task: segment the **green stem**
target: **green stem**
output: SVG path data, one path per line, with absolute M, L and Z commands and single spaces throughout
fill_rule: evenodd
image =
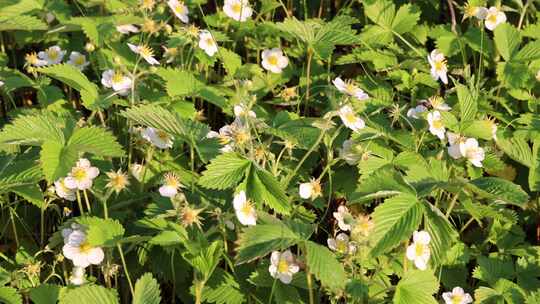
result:
M 271 292 L 269 297 L 268 304 L 271 304 L 272 302 L 273 295 L 275 290 L 276 282 L 277 284 L 277 279 L 274 279 L 274 283 L 273 281 Z
M 313 286 L 311 272 L 310 274 L 309 270 L 308 270 L 306 275 L 308 288 L 309 298 L 309 302 L 310 304 L 314 304 L 315 303 L 313 291 Z
M 133 286 L 128 270 L 125 260 L 122 248 L 121 248 L 120 244 L 117 244 L 117 248 L 119 252 L 121 259 L 124 272 L 127 278 L 130 290 L 131 295 L 133 298 L 134 294 L 134 290 Z
M 320 143 L 325 135 L 325 131 L 321 129 L 321 132 L 319 136 L 316 141 L 303 157 L 292 172 L 288 174 L 284 181 L 283 185 L 286 189 L 287 188 L 291 180 L 296 174 L 302 165 Z
M 305 92 L 306 107 L 305 111 L 307 111 L 307 105 L 309 101 L 310 95 L 310 83 L 311 65 L 313 53 L 312 49 L 308 47 L 307 55 L 307 59 L 306 78 L 306 94 Z
M 78 206 L 80 210 L 80 214 L 83 215 L 84 213 L 84 209 L 82 204 L 81 195 L 80 197 L 80 192 L 78 189 L 76 192 Z
M 444 217 L 448 219 L 457 201 L 459 194 L 460 193 L 456 193 L 454 197 L 450 203 L 450 204 Z
M 11 207 L 9 208 L 10 214 L 10 219 L 12 226 L 12 228 L 15 240 L 16 247 L 18 250 L 19 246 L 19 242 L 17 230 L 16 225 L 14 219 L 13 212 L 14 212 L 12 208 Z
M 83 191 L 84 196 L 85 200 L 85 202 L 89 215 L 91 212 L 91 207 L 89 199 L 87 193 L 86 189 L 84 190 Z
M 401 40 L 408 46 L 413 50 L 421 57 L 423 56 L 422 53 L 409 42 L 401 35 L 398 33 L 392 30 L 393 34 L 397 36 Z

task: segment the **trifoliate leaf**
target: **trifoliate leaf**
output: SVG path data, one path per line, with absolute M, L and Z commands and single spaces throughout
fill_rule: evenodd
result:
M 322 285 L 326 286 L 332 289 L 337 288 L 344 288 L 347 280 L 347 276 L 342 264 L 338 262 L 334 253 L 333 253 L 326 247 L 310 241 L 305 242 L 306 250 L 306 262 L 309 272 L 315 275 L 316 278 L 320 280 Z
M 439 284 L 436 277 L 430 271 L 410 270 L 405 275 L 399 282 L 396 287 L 395 293 L 393 299 L 393 304 L 407 304 L 411 303 L 420 304 L 434 304 L 438 303 L 433 296 L 439 288 Z
M 242 179 L 251 166 L 251 161 L 247 160 L 236 153 L 224 153 L 213 159 L 202 174 L 201 178 L 199 179 L 198 184 L 206 188 L 221 190 L 235 187 Z

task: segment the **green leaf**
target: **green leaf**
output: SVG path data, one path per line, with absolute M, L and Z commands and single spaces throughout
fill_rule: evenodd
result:
M 515 27 L 509 23 L 503 23 L 495 28 L 494 33 L 494 39 L 497 49 L 505 61 L 509 61 L 515 54 L 520 44 L 521 40 L 519 31 Z
M 540 191 L 540 139 L 536 139 L 535 141 L 534 139 L 532 151 L 533 155 L 532 154 L 533 163 L 529 171 L 528 181 L 529 183 L 529 187 L 531 191 Z
M 108 289 L 104 287 L 97 285 L 86 285 L 67 290 L 61 297 L 59 304 L 71 304 L 75 303 L 84 304 L 119 304 L 118 297 L 116 290 L 112 289 Z
M 60 143 L 55 141 L 45 141 L 42 146 L 40 157 L 41 166 L 45 177 L 48 182 L 51 183 L 62 177 L 65 177 L 67 174 L 75 164 L 79 158 L 79 154 L 77 150 L 73 149 L 68 146 L 64 146 Z
M 530 147 L 528 143 L 525 139 L 519 137 L 513 136 L 507 136 L 503 134 L 502 136 L 499 136 L 496 142 L 497 146 L 506 153 L 509 157 L 525 166 L 529 167 L 533 166 L 535 161 Z
M 111 132 L 100 127 L 91 126 L 76 129 L 68 140 L 68 145 L 71 149 L 75 149 L 80 152 L 85 152 L 104 157 L 121 157 L 125 155 L 121 145 L 117 141 L 115 136 Z
M 17 291 L 15 288 L 4 286 L 0 286 L 0 302 L 7 304 L 22 304 L 22 297 Z
M 167 92 L 170 97 L 183 96 L 187 96 L 196 95 L 203 87 L 203 83 L 196 78 L 192 73 L 186 70 L 159 68 L 156 73 L 159 76 L 165 80 L 166 84 L 166 88 Z
M 37 114 L 25 115 L 19 116 L 13 120 L 11 124 L 6 125 L 0 134 L 0 143 L 4 143 L 16 145 L 40 145 L 47 140 L 54 140 L 63 143 L 64 141 L 64 135 L 62 131 L 68 124 L 68 120 L 62 117 L 59 117 L 49 112 L 44 112 Z
M 278 222 L 270 224 L 258 224 L 244 229 L 240 235 L 238 241 L 237 255 L 236 258 L 238 264 L 243 263 L 262 257 L 275 250 L 283 250 L 300 242 L 303 241 L 303 237 L 281 222 Z
M 392 22 L 392 29 L 396 32 L 400 34 L 406 33 L 411 31 L 417 23 L 420 17 L 420 13 L 419 8 L 415 6 L 410 4 L 405 4 L 400 7 L 397 12 Z
M 434 264 L 439 265 L 443 262 L 448 252 L 459 235 L 451 223 L 445 217 L 439 209 L 427 202 L 424 202 L 424 227 L 431 237 L 430 245 L 433 262 Z
M 206 188 L 221 190 L 235 187 L 242 179 L 251 166 L 251 162 L 249 160 L 242 157 L 236 153 L 224 153 L 213 159 L 202 174 L 201 178 L 199 179 L 198 184 Z
M 161 302 L 161 298 L 159 285 L 156 279 L 154 279 L 151 273 L 146 273 L 140 277 L 137 281 L 135 285 L 133 299 L 132 304 L 158 304 Z
M 326 247 L 310 241 L 305 242 L 306 252 L 306 264 L 310 272 L 314 274 L 316 278 L 320 280 L 322 285 L 326 286 L 332 289 L 344 289 L 347 280 L 347 276 L 342 264 L 337 260 L 335 255 Z
M 522 207 L 526 204 L 529 198 L 528 194 L 518 185 L 507 180 L 495 177 L 483 177 L 470 181 L 467 185 L 468 188 L 484 197 L 492 199 L 506 204 L 510 204 Z
M 478 108 L 477 97 L 465 86 L 460 84 L 456 84 L 456 89 L 460 107 L 461 121 L 469 121 L 474 119 Z
M 534 41 L 527 44 L 522 48 L 517 53 L 512 59 L 512 61 L 530 61 L 535 60 L 540 58 L 540 41 L 536 40 L 538 41 Z
M 210 279 L 205 285 L 202 294 L 202 300 L 212 303 L 221 304 L 240 304 L 245 302 L 245 298 L 244 293 L 240 285 L 232 275 L 218 268 L 213 274 Z
M 393 304 L 408 304 L 412 303 L 419 304 L 437 304 L 437 302 L 432 295 L 436 293 L 439 288 L 439 284 L 436 277 L 429 271 L 409 270 L 399 282 L 396 287 L 395 293 L 393 299 Z
M 413 232 L 417 229 L 420 224 L 422 215 L 423 207 L 413 195 L 404 193 L 394 197 L 386 199 L 383 203 L 376 207 L 373 215 L 373 219 L 375 227 L 371 236 L 373 247 L 370 253 L 373 258 L 397 246 L 401 242 L 410 238 Z
M 357 189 L 352 195 L 350 199 L 350 203 L 355 203 L 367 201 L 379 198 L 397 195 L 404 193 L 415 194 L 415 189 L 405 182 L 402 175 L 391 166 L 385 166 L 378 169 L 373 173 L 361 179 Z
M 99 96 L 97 87 L 94 83 L 90 82 L 86 76 L 77 68 L 72 65 L 68 64 L 59 64 L 50 66 L 37 68 L 38 72 L 45 74 L 48 76 L 60 81 L 80 92 L 83 97 L 83 103 L 87 108 L 91 108 L 91 105 L 97 100 Z
M 224 48 L 220 48 L 219 51 L 219 55 L 222 61 L 223 65 L 229 76 L 234 76 L 239 67 L 243 66 L 242 65 L 241 57 L 237 54 L 234 52 Z
M 56 304 L 59 298 L 61 286 L 49 284 L 42 284 L 38 286 L 31 289 L 30 290 L 29 294 L 32 301 L 37 304 Z
M 478 265 L 473 272 L 473 278 L 486 282 L 493 286 L 500 279 L 506 278 L 507 279 L 512 279 L 515 274 L 514 266 L 513 262 L 509 259 L 505 259 L 496 257 L 491 257 L 479 256 L 477 259 Z
M 282 214 L 289 214 L 291 207 L 289 199 L 287 196 L 285 191 L 272 174 L 264 170 L 252 166 L 246 178 L 245 182 L 246 194 L 248 198 L 251 198 L 261 206 L 265 204 L 276 212 Z
M 106 219 L 95 217 L 84 217 L 77 220 L 78 223 L 86 228 L 87 242 L 92 246 L 96 246 L 111 247 L 115 246 L 121 240 L 123 236 L 125 231 L 123 227 L 119 221 L 114 219 Z

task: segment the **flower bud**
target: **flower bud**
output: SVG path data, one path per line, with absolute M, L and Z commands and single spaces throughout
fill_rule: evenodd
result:
M 87 44 L 86 42 L 85 49 L 88 52 L 93 52 L 95 49 L 95 45 L 89 42 Z

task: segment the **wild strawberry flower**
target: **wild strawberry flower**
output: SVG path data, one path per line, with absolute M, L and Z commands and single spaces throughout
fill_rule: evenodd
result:
M 348 209 L 346 206 L 340 205 L 337 210 L 337 212 L 333 212 L 333 217 L 337 220 L 339 228 L 344 231 L 348 231 L 352 228 L 355 223 L 355 221 L 354 217 L 350 214 Z
M 104 260 L 104 253 L 101 247 L 94 247 L 87 242 L 85 231 L 79 228 L 75 229 L 63 229 L 62 233 L 65 243 L 62 250 L 65 257 L 73 262 L 74 266 L 85 268 L 92 264 L 94 265 L 98 265 Z
M 124 24 L 122 25 L 118 25 L 116 26 L 116 30 L 122 34 L 137 33 L 140 31 L 139 28 L 132 24 Z
M 165 149 L 172 148 L 173 144 L 174 137 L 163 131 L 151 127 L 147 127 L 141 131 L 141 136 L 152 144 L 160 149 Z
M 283 284 L 288 284 L 292 281 L 293 275 L 299 271 L 299 267 L 296 263 L 293 255 L 289 250 L 282 252 L 277 251 L 273 251 L 270 258 L 271 263 L 269 267 L 269 272 L 272 277 L 280 280 Z
M 37 55 L 40 59 L 46 62 L 46 65 L 51 65 L 60 63 L 67 51 L 63 51 L 59 46 L 55 45 L 50 47 L 44 51 L 40 51 Z
M 84 158 L 80 158 L 77 162 L 75 166 L 64 180 L 64 184 L 67 188 L 72 189 L 85 190 L 91 188 L 93 183 L 93 179 L 99 175 L 99 170 L 97 167 L 93 167 L 88 159 Z
M 247 117 L 256 118 L 256 113 L 248 108 L 245 104 L 241 103 L 242 104 L 238 104 L 233 107 L 233 111 L 236 117 L 239 118 Z
M 184 3 L 183 1 L 173 0 L 167 0 L 167 4 L 173 12 L 177 18 L 178 18 L 184 23 L 189 23 L 189 16 L 188 18 L 189 11 L 187 7 Z
M 311 179 L 311 181 L 309 182 L 300 184 L 299 189 L 299 194 L 301 198 L 305 199 L 309 199 L 313 200 L 322 195 L 322 191 L 321 186 L 319 181 L 315 179 Z
M 135 45 L 128 43 L 127 42 L 128 47 L 135 53 L 139 55 L 145 59 L 145 61 L 152 65 L 157 65 L 160 63 L 153 57 L 154 53 L 153 50 L 149 47 L 145 45 Z
M 464 292 L 464 290 L 460 287 L 454 287 L 451 292 L 443 292 L 442 296 L 445 302 L 445 304 L 468 304 L 473 302 L 473 300 L 470 294 Z
M 365 123 L 361 118 L 356 115 L 351 106 L 347 105 L 341 107 L 338 111 L 338 113 L 342 121 L 345 125 L 347 127 L 356 132 L 365 127 Z
M 480 148 L 477 140 L 473 138 L 469 138 L 462 142 L 459 143 L 459 147 L 461 154 L 471 162 L 474 166 L 478 167 L 482 167 L 482 162 L 485 157 L 485 153 L 483 148 Z
M 420 119 L 421 118 L 419 115 L 424 112 L 427 111 L 427 107 L 426 107 L 422 104 L 420 104 L 415 107 L 408 110 L 406 115 L 409 117 L 416 119 Z
M 70 54 L 69 59 L 67 62 L 67 63 L 72 65 L 76 67 L 80 70 L 84 70 L 85 67 L 89 65 L 89 63 L 86 59 L 86 56 L 78 52 L 74 51 L 73 50 Z
M 262 57 L 262 63 L 263 68 L 273 73 L 281 73 L 284 68 L 288 65 L 288 57 L 284 56 L 282 50 L 279 48 L 273 48 L 271 49 L 267 49 L 263 50 L 261 57 Z
M 239 222 L 243 225 L 256 225 L 257 216 L 255 208 L 251 200 L 247 199 L 245 191 L 242 190 L 234 196 L 233 203 L 233 208 L 234 206 L 236 216 Z
M 117 170 L 119 171 L 113 172 L 115 171 L 110 171 L 106 173 L 107 176 L 109 180 L 105 187 L 109 188 L 113 190 L 117 193 L 121 192 L 124 189 L 129 185 L 129 180 L 127 174 L 123 173 L 121 169 Z
M 431 253 L 429 245 L 431 238 L 428 232 L 424 231 L 415 231 L 413 234 L 413 243 L 407 247 L 406 254 L 407 259 L 414 262 L 415 265 L 418 269 L 423 270 L 427 269 L 427 268 Z
M 354 224 L 351 230 L 351 233 L 353 237 L 368 237 L 371 232 L 375 226 L 373 221 L 369 215 L 365 215 L 361 214 L 362 215 L 358 215 L 354 221 Z
M 448 84 L 447 71 L 447 62 L 445 57 L 443 53 L 436 49 L 434 49 L 428 56 L 428 61 L 431 67 L 431 74 L 432 78 L 436 81 L 440 79 L 444 84 Z
M 343 141 L 342 146 L 339 150 L 339 157 L 343 159 L 347 164 L 351 165 L 355 165 L 360 160 L 361 156 L 360 154 L 355 151 L 354 146 L 354 141 L 349 139 L 348 140 Z
M 69 280 L 71 284 L 76 285 L 81 285 L 85 283 L 85 269 L 86 268 L 82 267 L 75 266 L 74 268 L 73 266 L 72 274 Z
M 119 94 L 123 96 L 128 95 L 130 90 L 132 86 L 132 78 L 126 76 L 121 72 L 110 69 L 102 73 L 102 77 L 101 82 L 106 88 L 111 88 Z
M 369 99 L 369 98 L 368 94 L 367 94 L 355 84 L 353 80 L 342 80 L 339 76 L 332 81 L 335 87 L 342 93 L 346 94 L 355 98 L 358 100 L 365 100 Z
M 439 96 L 433 96 L 429 98 L 428 99 L 428 100 L 423 102 L 427 102 L 434 110 L 444 111 L 448 111 L 452 109 L 451 108 L 448 104 L 446 104 L 443 98 Z
M 465 6 L 465 10 L 464 14 L 463 19 L 464 20 L 470 17 L 475 17 L 481 20 L 485 19 L 488 13 L 488 9 L 485 7 L 472 5 L 468 2 Z
M 65 199 L 69 201 L 75 201 L 76 199 L 76 192 L 72 189 L 68 188 L 65 184 L 65 179 L 61 178 L 63 179 L 56 180 L 54 184 L 55 192 L 59 197 Z
M 206 30 L 201 30 L 199 33 L 199 47 L 204 50 L 207 55 L 211 57 L 218 51 L 217 43 L 210 32 Z
M 340 233 L 334 238 L 329 238 L 327 241 L 328 247 L 332 250 L 338 252 L 342 254 L 354 254 L 356 251 L 356 246 L 354 242 L 350 242 L 348 236 L 344 233 Z
M 248 0 L 225 0 L 223 8 L 224 13 L 229 17 L 237 21 L 243 22 L 250 18 L 253 12 Z
M 498 8 L 496 7 L 490 7 L 485 18 L 485 26 L 487 29 L 492 31 L 499 25 L 506 22 L 507 19 L 505 13 Z
M 178 192 L 181 186 L 181 184 L 178 177 L 173 173 L 166 173 L 164 176 L 163 181 L 163 185 L 159 188 L 159 192 L 161 196 L 166 197 L 174 197 Z
M 429 131 L 440 139 L 444 139 L 446 130 L 444 124 L 442 120 L 442 117 L 439 111 L 434 111 L 427 114 L 427 119 L 429 126 Z
M 453 159 L 458 159 L 462 157 L 464 157 L 463 156 L 460 149 L 460 143 L 465 142 L 466 138 L 457 134 L 451 132 L 447 132 L 446 134 L 449 142 L 448 153 Z

